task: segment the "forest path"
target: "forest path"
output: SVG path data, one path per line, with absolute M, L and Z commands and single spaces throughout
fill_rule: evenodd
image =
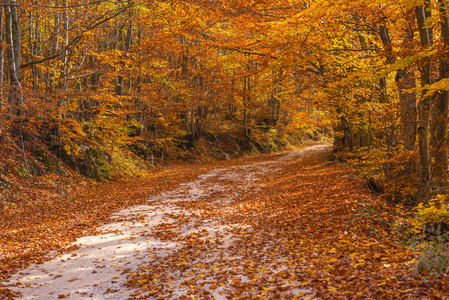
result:
M 200 299 L 251 299 L 259 297 L 263 299 L 305 299 L 336 292 L 340 288 L 364 292 L 364 284 L 372 284 L 375 279 L 372 267 L 365 269 L 370 275 L 365 282 L 363 268 L 368 262 L 367 252 L 376 252 L 372 265 L 388 271 L 385 261 L 392 258 L 379 237 L 389 235 L 383 228 L 373 229 L 372 224 L 356 216 L 366 207 L 374 208 L 379 202 L 365 188 L 362 181 L 351 176 L 345 168 L 328 161 L 331 145 L 313 145 L 287 154 L 268 157 L 263 161 L 215 169 L 208 172 L 172 191 L 163 192 L 148 199 L 147 204 L 132 207 L 114 214 L 113 222 L 102 226 L 99 234 L 78 239 L 79 248 L 42 264 L 30 266 L 10 278 L 8 287 L 22 294 L 22 299 L 50 299 L 59 298 L 80 299 L 187 299 L 193 297 Z M 346 284 L 349 277 L 354 284 Z

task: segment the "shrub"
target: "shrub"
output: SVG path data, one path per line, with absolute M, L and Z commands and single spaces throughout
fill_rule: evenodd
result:
M 423 254 L 418 261 L 417 265 L 417 269 L 418 273 L 424 276 L 429 276 L 433 279 L 440 279 L 445 275 L 449 274 L 449 251 L 447 243 L 447 238 L 439 238 L 434 241 L 427 243 Z

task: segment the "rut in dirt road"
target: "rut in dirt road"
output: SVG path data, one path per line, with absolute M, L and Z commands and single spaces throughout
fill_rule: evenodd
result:
M 192 281 L 212 287 L 209 297 L 217 299 L 227 299 L 227 281 L 232 280 L 243 283 L 251 281 L 247 276 L 237 274 L 233 277 L 225 278 L 214 270 L 225 267 L 227 272 L 232 272 L 232 268 L 227 268 L 223 263 L 230 265 L 241 260 L 241 255 L 232 250 L 239 239 L 235 235 L 250 228 L 249 224 L 234 222 L 229 223 L 223 216 L 238 215 L 240 208 L 235 203 L 239 197 L 257 192 L 264 188 L 259 182 L 261 177 L 279 170 L 282 165 L 294 161 L 311 152 L 318 151 L 329 147 L 320 145 L 287 154 L 276 160 L 262 162 L 216 170 L 200 176 L 196 181 L 190 182 L 171 192 L 164 192 L 148 200 L 148 205 L 143 205 L 124 210 L 115 215 L 115 221 L 100 228 L 103 234 L 81 238 L 75 243 L 81 246 L 77 250 L 40 265 L 31 266 L 13 276 L 10 280 L 11 288 L 22 293 L 24 299 L 47 299 L 61 297 L 69 297 L 73 299 L 91 298 L 96 299 L 124 299 L 131 295 L 136 295 L 140 292 L 126 287 L 127 276 L 135 273 L 139 266 L 149 264 L 160 272 L 158 276 L 162 279 L 153 278 L 152 282 L 162 286 L 161 291 L 165 289 L 170 290 L 165 296 L 175 299 L 191 294 L 192 290 L 188 282 Z M 211 251 L 205 250 L 195 254 L 194 261 L 185 261 L 179 254 L 193 241 L 217 246 Z M 283 286 L 287 291 L 286 296 L 293 297 L 301 293 L 308 294 L 309 290 L 304 290 L 293 284 L 287 283 Z M 169 265 L 174 264 L 183 266 L 192 265 L 188 278 L 178 270 L 171 270 Z M 203 200 L 209 206 L 206 211 L 202 206 Z M 206 212 L 212 207 L 215 213 L 211 215 Z M 234 272 L 239 273 L 238 267 Z

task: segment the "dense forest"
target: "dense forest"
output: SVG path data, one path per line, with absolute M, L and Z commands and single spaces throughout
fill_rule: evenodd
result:
M 0 56 L 0 136 L 2 143 L 1 177 L 2 188 L 11 187 L 10 173 L 31 179 L 47 173 L 66 174 L 64 165 L 95 179 L 118 177 L 136 173 L 142 158 L 153 165 L 168 159 L 192 160 L 199 156 L 220 158 L 237 157 L 244 152 L 267 152 L 284 149 L 306 137 L 318 139 L 327 135 L 333 135 L 336 158 L 353 163 L 377 190 L 385 191 L 392 201 L 416 205 L 447 193 L 447 127 L 449 59 L 449 25 L 446 1 L 102 1 L 7 1 L 1 5 Z
M 153 163 L 169 158 L 188 159 L 183 150 L 202 146 L 202 141 L 210 142 L 217 150 L 215 156 L 239 156 L 242 151 L 270 151 L 285 146 L 281 140 L 290 135 L 316 134 L 311 128 L 317 124 L 325 130 L 326 124 L 322 117 L 326 114 L 307 101 L 306 91 L 310 89 L 302 79 L 312 79 L 313 71 L 302 70 L 299 62 L 289 61 L 292 54 L 288 35 L 296 35 L 300 38 L 301 33 L 281 28 L 303 8 L 282 4 L 264 8 L 259 4 L 214 3 L 174 2 L 126 2 L 95 1 L 90 3 L 66 2 L 9 2 L 2 5 L 2 43 L 0 79 L 2 83 L 1 121 L 3 142 L 23 152 L 22 163 L 29 158 L 35 162 L 25 162 L 26 173 L 36 173 L 34 164 L 52 159 L 49 155 L 62 160 L 68 165 L 91 177 L 108 177 L 133 159 L 126 155 L 129 151 Z M 235 138 L 239 140 L 234 148 L 229 148 Z M 110 170 L 106 169 L 111 163 L 116 165 Z

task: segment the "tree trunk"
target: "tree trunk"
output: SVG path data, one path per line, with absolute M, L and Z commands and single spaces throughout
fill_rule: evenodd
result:
M 341 124 L 344 134 L 343 143 L 343 147 L 348 149 L 351 153 L 352 152 L 354 151 L 353 136 L 352 130 L 348 121 L 345 115 L 342 115 L 340 119 L 341 119 Z
M 412 67 L 407 67 L 397 71 L 396 78 L 396 82 L 399 92 L 399 99 L 401 110 L 401 118 L 402 128 L 400 138 L 404 146 L 404 150 L 411 151 L 415 150 L 416 136 L 417 110 L 417 101 L 416 92 L 407 92 L 407 90 L 412 89 L 416 87 L 415 74 Z M 388 31 L 383 25 L 379 29 L 380 36 L 385 49 L 387 52 L 387 63 L 393 63 L 397 61 L 397 58 L 393 56 L 391 41 Z M 405 33 L 404 40 L 404 44 L 407 49 L 413 48 L 413 33 L 409 30 Z M 407 22 L 412 23 L 414 18 L 409 17 L 413 14 L 410 12 L 406 12 L 407 18 L 412 18 Z
M 417 197 L 419 202 L 425 202 L 430 199 L 432 190 L 430 181 L 431 179 L 429 141 L 431 106 L 431 96 L 426 96 L 427 90 L 423 89 L 418 108 L 419 117 L 418 124 L 418 137 L 419 155 L 420 159 L 419 164 L 419 191 Z M 431 44 L 431 32 L 426 23 L 427 17 L 428 17 L 426 12 L 427 2 L 426 5 L 421 5 L 414 8 L 420 35 L 420 43 L 423 48 L 428 48 Z M 425 58 L 421 60 L 421 84 L 423 87 L 431 84 L 431 58 Z
M 445 192 L 447 183 L 446 177 L 447 177 L 448 162 L 446 146 L 447 146 L 447 128 L 448 92 L 446 91 L 440 91 L 440 93 L 435 96 L 432 113 L 431 140 L 431 153 L 434 163 L 433 168 L 433 178 L 438 187 L 439 193 Z M 440 72 L 447 72 L 447 62 L 441 61 L 440 64 Z
M 8 63 L 11 83 L 14 85 L 19 85 L 20 73 L 20 32 L 16 30 L 18 29 L 18 23 L 17 12 L 15 2 L 8 0 L 7 2 L 8 6 L 5 6 L 5 16 L 6 18 L 5 23 L 6 41 L 8 45 Z
M 249 81 L 249 76 L 245 76 L 244 79 L 244 84 L 243 89 L 244 87 L 243 98 L 243 111 L 244 117 L 243 115 L 244 127 L 244 133 L 246 138 L 249 139 L 251 134 L 248 110 L 247 105 L 248 105 L 249 95 L 249 89 L 250 85 Z
M 68 87 L 68 71 L 69 65 L 68 67 L 69 59 L 68 55 L 69 53 L 67 48 L 64 52 L 62 77 L 63 75 L 62 89 L 65 93 L 67 91 Z M 64 14 L 64 23 L 63 27 L 64 31 L 64 46 L 67 47 L 69 43 L 69 17 L 68 8 L 66 8 Z M 65 106 L 65 99 L 61 99 L 60 104 L 58 104 L 62 107 Z M 68 6 L 68 1 L 66 0 L 64 2 L 64 6 Z
M 0 47 L 0 109 L 2 108 L 4 104 L 3 95 L 4 73 L 4 47 Z M 4 12 L 3 8 L 0 8 L 0 44 L 4 44 L 3 25 L 3 12 Z
M 401 112 L 402 129 L 401 134 L 401 139 L 404 146 L 404 150 L 411 151 L 415 150 L 416 146 L 416 136 L 417 132 L 416 128 L 417 122 L 417 97 L 416 92 L 408 92 L 407 90 L 411 89 L 416 87 L 415 73 L 412 68 L 404 68 L 406 69 L 399 70 L 396 75 L 396 82 L 398 87 Z
M 449 91 L 441 91 L 436 96 L 433 108 L 432 133 L 431 143 L 432 151 L 431 155 L 432 155 L 434 162 L 433 170 L 434 178 L 434 183 L 439 193 L 447 193 L 447 173 L 448 169 L 447 144 L 448 103 Z M 440 0 L 440 15 L 442 16 L 441 27 L 441 34 L 445 48 L 448 50 L 449 44 L 449 23 L 447 5 Z M 440 57 L 439 72 L 439 79 L 449 78 L 449 56 L 447 51 L 444 56 Z
M 30 10 L 29 21 L 29 53 L 31 61 L 35 60 L 36 53 L 36 39 L 34 27 L 34 12 Z M 32 83 L 33 91 L 37 91 L 38 86 L 37 79 L 37 66 L 32 66 Z
M 5 7 L 5 28 L 6 42 L 8 46 L 7 54 L 8 58 L 9 75 L 11 83 L 10 96 L 10 101 L 15 104 L 20 105 L 23 103 L 23 98 L 20 94 L 20 63 L 21 43 L 19 26 L 18 21 L 16 2 L 14 1 L 8 0 Z M 18 110 L 16 115 L 20 115 L 20 110 Z
M 250 92 L 251 94 L 251 77 L 249 74 L 248 76 L 244 76 L 243 95 L 243 99 L 244 129 L 244 133 L 246 138 L 249 139 L 251 138 L 250 110 L 249 110 L 248 106 L 251 99 Z M 252 61 L 248 60 L 246 66 L 246 68 L 248 73 L 248 75 L 251 70 L 251 65 Z M 244 55 L 247 56 L 247 54 Z

